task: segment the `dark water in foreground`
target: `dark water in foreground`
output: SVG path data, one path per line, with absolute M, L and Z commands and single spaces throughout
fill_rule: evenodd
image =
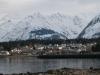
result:
M 24 73 L 29 72 L 39 72 L 46 71 L 50 69 L 57 69 L 66 67 L 69 68 L 79 68 L 83 69 L 84 68 L 88 68 L 92 66 L 92 67 L 96 68 L 100 68 L 100 59 L 38 59 L 34 57 L 0 57 L 0 73 L 5 73 L 3 74 L 10 73 L 22 73 L 26 72 Z

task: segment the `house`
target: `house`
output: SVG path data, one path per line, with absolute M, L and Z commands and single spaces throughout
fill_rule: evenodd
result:
M 2 55 L 6 56 L 7 54 L 7 56 L 11 54 L 7 51 L 0 51 L 0 55 Z

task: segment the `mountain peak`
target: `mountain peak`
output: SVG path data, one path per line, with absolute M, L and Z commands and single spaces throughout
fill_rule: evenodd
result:
M 79 36 L 79 38 L 96 38 L 100 37 L 100 15 L 97 15 L 97 16 L 93 18 L 90 22 L 90 24 L 89 22 L 86 28 L 85 26 L 85 28 L 81 33 Z
M 97 16 L 93 18 L 91 22 L 90 21 L 89 25 L 97 24 L 96 23 L 100 22 L 100 15 L 97 15 Z

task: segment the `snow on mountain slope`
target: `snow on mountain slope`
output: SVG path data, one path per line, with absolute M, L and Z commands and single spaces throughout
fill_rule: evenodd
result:
M 84 19 L 77 16 L 68 16 L 62 15 L 58 13 L 56 14 L 52 14 L 54 15 L 49 16 L 47 20 L 49 21 L 47 22 L 51 25 L 49 25 L 50 29 L 54 30 L 68 37 L 69 38 L 76 38 L 78 35 L 82 30 L 85 26 L 86 25 L 86 21 L 84 20 L 82 20 Z
M 79 38 L 96 38 L 100 37 L 100 15 L 97 16 L 91 20 L 87 27 L 85 28 L 79 36 Z
M 10 18 L 6 16 L 7 17 L 0 18 L 0 39 L 1 43 L 3 41 L 8 41 L 23 40 L 37 38 L 43 39 L 44 38 L 57 38 L 57 37 L 65 39 L 66 38 L 70 39 L 71 38 L 76 38 L 84 28 L 87 24 L 87 20 L 85 18 L 76 16 L 66 16 L 59 13 L 54 14 L 46 16 L 43 15 L 39 13 L 35 13 L 31 15 L 29 15 L 26 17 L 20 20 L 14 19 L 15 18 Z M 43 33 L 46 32 L 48 33 Z

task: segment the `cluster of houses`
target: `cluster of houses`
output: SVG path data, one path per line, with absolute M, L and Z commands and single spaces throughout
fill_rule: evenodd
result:
M 74 44 L 65 44 L 57 45 L 59 44 L 51 45 L 51 44 L 47 46 L 41 46 L 37 48 L 40 49 L 41 53 L 44 54 L 66 54 L 79 53 L 91 53 L 92 51 L 92 46 L 96 45 L 96 43 L 91 43 L 83 44 L 79 43 L 81 44 L 76 44 L 72 43 Z
M 72 43 L 70 44 L 62 44 L 58 45 L 58 44 L 53 45 L 51 44 L 47 45 L 37 44 L 34 45 L 35 48 L 34 49 L 32 45 L 27 46 L 29 45 L 27 45 L 22 47 L 17 47 L 9 51 L 7 51 L 1 50 L 3 48 L 0 48 L 0 56 L 1 55 L 23 55 L 32 56 L 36 56 L 41 53 L 48 54 L 60 54 L 75 53 L 88 52 L 92 52 L 92 46 L 96 45 L 96 43 L 92 43 L 82 44 L 81 43 L 77 44 Z
M 6 56 L 11 55 L 25 55 L 30 56 L 34 54 L 34 50 L 32 46 L 26 46 L 28 45 L 21 47 L 17 47 L 10 50 L 11 51 L 0 50 L 0 55 L 6 55 L 4 56 L 8 55 Z

